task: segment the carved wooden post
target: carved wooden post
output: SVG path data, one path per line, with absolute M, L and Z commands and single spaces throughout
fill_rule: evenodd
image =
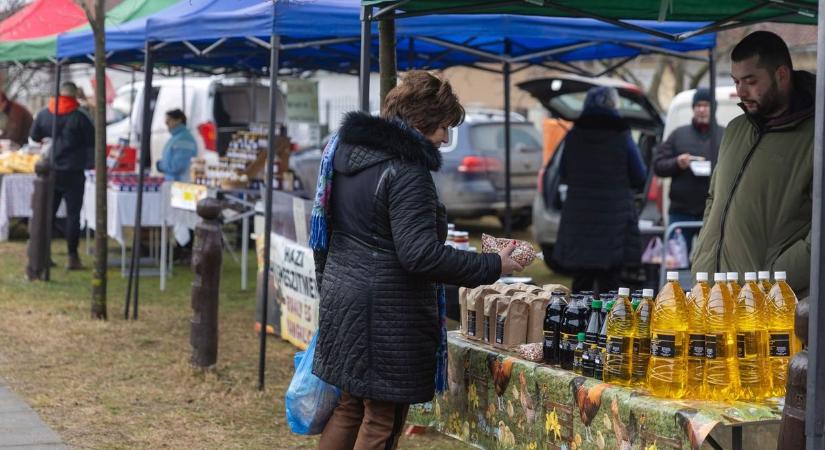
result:
M 197 214 L 205 220 L 196 226 L 192 260 L 192 268 L 195 275 L 192 283 L 191 302 L 193 312 L 190 341 L 193 351 L 191 361 L 193 365 L 204 369 L 213 367 L 217 362 L 219 288 L 222 263 L 221 223 L 218 219 L 221 211 L 221 204 L 217 199 L 207 198 L 198 202 Z
M 53 213 L 49 209 L 48 205 L 50 165 L 49 160 L 44 158 L 39 160 L 35 166 L 36 177 L 31 200 L 32 217 L 29 222 L 29 240 L 27 246 L 28 262 L 26 268 L 26 274 L 30 281 L 46 279 L 46 268 L 50 264 L 47 244 L 47 228 L 50 221 L 48 215 Z
M 807 351 L 808 335 L 809 299 L 805 298 L 797 304 L 795 320 L 795 334 L 802 341 L 803 349 L 792 358 L 789 364 L 785 402 L 780 427 L 777 450 L 792 450 L 805 448 L 805 432 L 806 388 L 808 368 L 808 355 Z

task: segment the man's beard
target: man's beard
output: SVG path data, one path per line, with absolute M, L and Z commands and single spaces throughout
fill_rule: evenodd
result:
M 764 94 L 757 106 L 757 110 L 753 112 L 748 113 L 756 118 L 764 120 L 773 117 L 780 107 L 778 86 L 775 77 L 771 76 L 771 86 Z

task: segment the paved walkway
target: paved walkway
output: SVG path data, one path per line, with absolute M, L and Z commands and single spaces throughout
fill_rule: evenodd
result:
M 47 450 L 68 449 L 59 436 L 46 425 L 34 411 L 22 399 L 12 392 L 4 382 L 0 379 L 0 450 L 12 449 L 27 450 Z

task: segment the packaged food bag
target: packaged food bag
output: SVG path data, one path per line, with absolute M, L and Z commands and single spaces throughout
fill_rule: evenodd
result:
M 516 240 L 516 247 L 511 255 L 512 259 L 519 263 L 522 267 L 526 267 L 536 259 L 538 255 L 530 243 L 526 241 Z M 514 240 L 505 238 L 496 238 L 490 235 L 482 234 L 482 253 L 498 253 L 509 245 Z
M 285 405 L 287 420 L 291 431 L 296 434 L 305 435 L 320 434 L 323 430 L 338 402 L 340 395 L 339 389 L 323 381 L 312 373 L 312 367 L 317 339 L 317 331 L 305 352 L 298 352 L 295 356 L 296 369 L 285 396 Z
M 498 291 L 491 286 L 480 286 L 471 290 L 467 295 L 466 302 L 467 306 L 466 317 L 467 328 L 465 334 L 470 339 L 479 340 L 483 339 L 484 334 L 483 329 L 484 307 L 484 301 L 487 295 L 498 295 Z
M 488 343 L 494 342 L 495 336 L 497 306 L 498 302 L 505 303 L 509 301 L 509 297 L 504 295 L 487 295 L 484 300 L 484 320 L 483 329 L 484 333 L 483 340 Z
M 515 298 L 507 302 L 497 302 L 496 307 L 495 333 L 493 344 L 498 347 L 505 348 L 526 343 L 529 308 L 527 302 L 520 298 Z
M 543 329 L 546 310 L 550 300 L 548 295 L 537 295 L 528 300 L 529 312 L 526 343 L 539 343 L 543 342 L 544 334 L 544 329 Z

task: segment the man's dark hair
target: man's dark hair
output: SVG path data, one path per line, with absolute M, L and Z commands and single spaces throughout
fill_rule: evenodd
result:
M 782 65 L 787 66 L 790 70 L 794 70 L 788 47 L 781 37 L 774 33 L 767 31 L 756 31 L 747 36 L 735 46 L 731 53 L 731 60 L 734 62 L 739 62 L 754 56 L 758 56 L 758 65 L 772 72 Z
M 173 109 L 166 112 L 166 115 L 171 118 L 175 120 L 181 121 L 181 123 L 185 125 L 188 122 L 184 113 L 181 109 Z

